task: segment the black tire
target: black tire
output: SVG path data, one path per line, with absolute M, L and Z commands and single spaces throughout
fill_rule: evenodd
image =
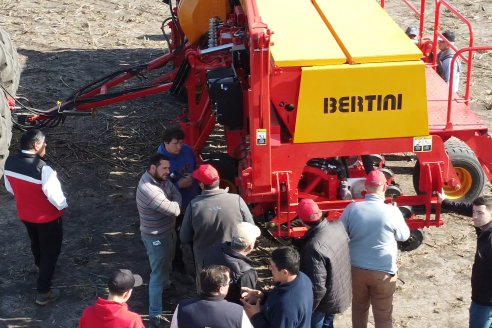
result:
M 10 38 L 6 31 L 0 28 L 0 82 L 7 92 L 13 96 L 15 96 L 19 84 L 20 76 L 20 66 L 16 49 L 14 44 Z
M 3 175 L 3 171 L 4 163 L 9 153 L 9 149 L 12 133 L 12 127 L 11 114 L 4 91 L 0 89 L 0 180 Z
M 415 229 L 417 230 L 411 230 L 410 232 L 410 236 L 407 241 L 403 242 L 398 242 L 398 248 L 402 251 L 409 252 L 407 251 L 412 251 L 416 249 L 421 245 L 423 241 L 425 236 L 424 231 L 420 229 Z
M 16 49 L 8 34 L 0 27 L 0 83 L 5 90 L 13 97 L 15 97 L 19 83 L 20 73 L 20 67 Z M 12 133 L 11 112 L 7 100 L 7 96 L 2 88 L 0 88 L 0 179 L 3 175 L 4 162 L 9 154 L 9 149 Z
M 476 198 L 481 195 L 485 187 L 487 180 L 484 172 L 479 162 L 471 148 L 463 142 L 454 138 L 449 140 L 445 144 L 445 148 L 451 162 L 462 182 L 460 189 L 455 191 L 445 187 L 444 192 L 447 198 L 458 203 L 470 203 Z M 420 168 L 419 162 L 417 160 L 413 174 L 413 182 L 416 193 L 421 193 L 419 190 Z

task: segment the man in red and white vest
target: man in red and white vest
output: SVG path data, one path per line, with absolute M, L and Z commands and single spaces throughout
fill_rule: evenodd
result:
M 34 129 L 24 133 L 21 138 L 21 152 L 8 157 L 5 163 L 5 188 L 14 195 L 19 218 L 26 227 L 31 241 L 31 249 L 36 265 L 39 269 L 39 274 L 37 282 L 37 295 L 35 303 L 39 305 L 45 305 L 55 300 L 59 295 L 59 290 L 51 288 L 51 282 L 56 264 L 61 248 L 63 236 L 62 222 L 61 218 L 64 210 L 68 205 L 55 171 L 42 160 L 46 153 L 46 137 L 42 131 Z

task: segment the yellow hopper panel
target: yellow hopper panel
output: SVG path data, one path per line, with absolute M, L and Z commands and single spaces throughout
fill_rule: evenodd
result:
M 391 138 L 429 135 L 426 93 L 425 72 L 425 64 L 421 61 L 377 63 L 354 65 L 343 64 L 320 67 L 302 67 L 302 72 L 294 138 L 294 143 L 301 143 L 348 140 Z
M 422 53 L 411 41 L 400 28 L 379 4 L 376 0 L 313 0 L 313 3 L 317 8 L 324 21 L 330 29 L 345 53 L 350 63 L 368 63 L 398 61 L 406 61 L 417 60 L 422 57 Z M 300 23 L 299 27 L 304 26 Z
M 258 0 L 257 5 L 262 20 L 274 34 L 271 39 L 274 42 L 270 49 L 276 65 L 280 67 L 305 66 L 313 66 L 322 65 L 341 64 L 346 62 L 346 57 L 328 28 L 313 5 L 310 0 Z

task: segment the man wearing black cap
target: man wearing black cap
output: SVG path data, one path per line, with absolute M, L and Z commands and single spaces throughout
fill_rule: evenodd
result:
M 450 77 L 451 71 L 451 62 L 455 52 L 451 47 L 451 45 L 454 45 L 455 39 L 455 34 L 451 31 L 447 30 L 442 34 L 446 41 L 442 38 L 438 38 L 438 46 L 440 51 L 437 58 L 437 70 L 439 74 L 444 80 L 445 82 L 449 84 Z M 454 68 L 453 79 L 453 92 L 457 92 L 459 88 L 460 75 L 461 69 L 461 63 L 459 57 L 455 62 Z
M 414 26 L 409 26 L 406 30 L 405 32 L 408 37 L 416 44 L 418 44 L 419 39 L 418 38 L 418 29 Z
M 311 199 L 302 199 L 298 206 L 297 213 L 308 231 L 302 240 L 302 246 L 300 268 L 310 279 L 313 285 L 313 313 L 311 319 L 311 328 L 333 328 L 335 314 L 344 312 L 350 305 L 352 297 L 351 266 L 349 251 L 349 239 L 342 222 L 338 220 L 329 222 L 324 217 L 317 204 Z
M 91 328 L 95 327 L 102 328 L 111 328 L 122 327 L 141 328 L 145 327 L 140 316 L 136 313 L 129 311 L 127 302 L 131 296 L 133 288 L 142 285 L 142 279 L 140 275 L 134 274 L 129 270 L 121 269 L 114 272 L 108 282 L 109 295 L 107 300 L 102 298 L 98 298 L 95 305 L 86 307 L 83 313 L 79 324 L 79 328 Z

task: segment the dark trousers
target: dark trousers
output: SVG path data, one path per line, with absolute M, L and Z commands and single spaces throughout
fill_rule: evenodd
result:
M 183 219 L 184 215 L 184 213 L 183 213 L 176 217 L 176 225 L 175 227 L 177 235 L 175 249 L 175 255 L 172 263 L 172 267 L 173 271 L 180 273 L 185 273 L 186 271 L 185 263 L 183 258 L 183 254 L 181 246 L 181 242 L 179 237 L 179 233 Z
M 34 257 L 35 264 L 39 269 L 39 274 L 37 282 L 37 291 L 40 293 L 46 293 L 50 291 L 51 283 L 57 260 L 61 250 L 63 236 L 62 221 L 61 217 L 48 223 L 39 224 L 22 221 L 26 227 L 31 243 L 31 250 Z

